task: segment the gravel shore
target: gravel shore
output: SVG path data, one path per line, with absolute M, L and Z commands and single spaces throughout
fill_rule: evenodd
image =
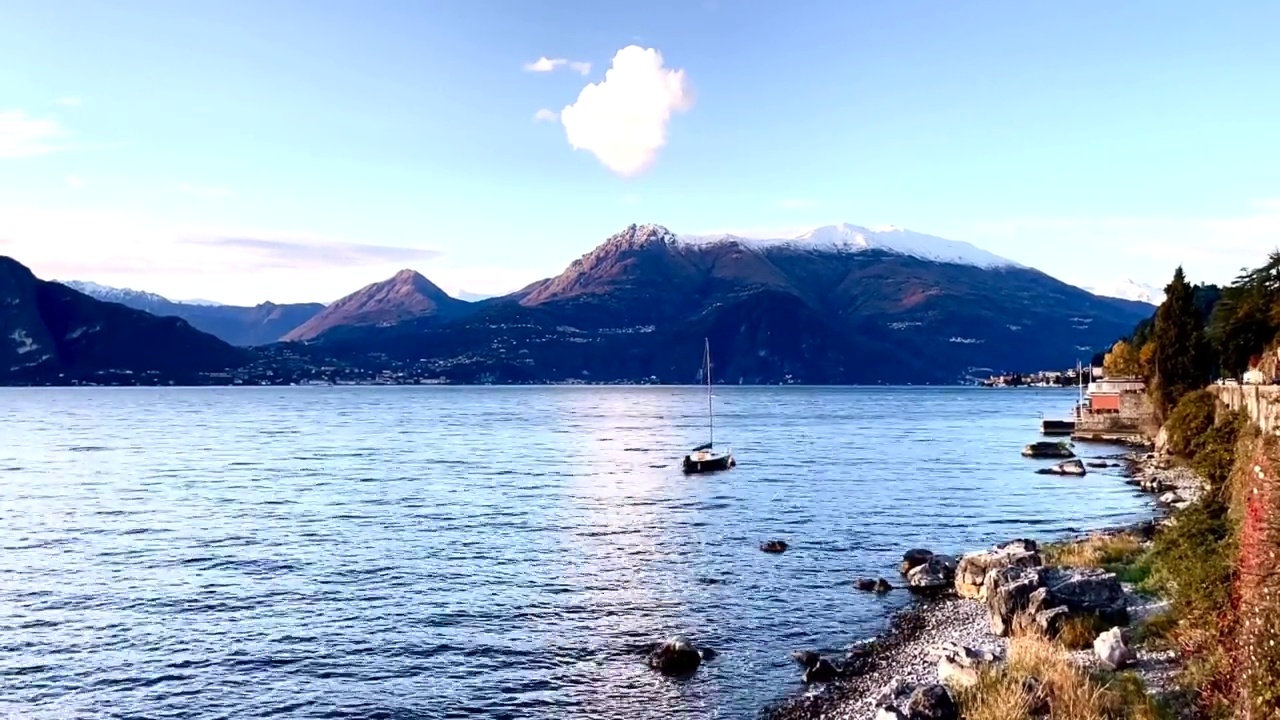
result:
M 832 683 L 823 688 L 789 700 L 763 715 L 770 720 L 822 719 L 827 720 L 872 720 L 876 713 L 876 700 L 881 690 L 898 679 L 911 683 L 937 683 L 937 660 L 928 655 L 930 648 L 948 641 L 972 647 L 1004 652 L 1008 640 L 992 634 L 986 608 L 977 600 L 950 598 L 937 600 L 922 600 L 894 617 L 891 630 L 875 642 L 870 671 Z
M 947 642 L 1004 654 L 1009 641 L 992 633 L 986 606 L 977 600 L 950 597 L 942 599 L 920 600 L 894 617 L 889 631 L 871 643 L 864 671 L 853 677 L 846 677 L 795 697 L 762 712 L 761 717 L 767 720 L 874 720 L 879 696 L 886 687 L 899 680 L 909 683 L 933 683 L 938 681 L 936 658 L 931 657 L 929 649 Z M 1134 485 L 1162 492 L 1176 488 L 1182 500 L 1195 500 L 1199 495 L 1204 481 L 1189 469 L 1173 465 L 1146 453 L 1135 453 L 1128 458 Z M 1139 650 L 1136 670 L 1154 694 L 1164 695 L 1172 689 L 1172 680 L 1179 668 L 1174 654 Z M 1135 594 L 1128 586 L 1130 612 L 1137 622 L 1167 609 L 1167 603 Z M 1075 657 L 1082 665 L 1092 667 L 1098 661 L 1091 650 L 1078 652 Z

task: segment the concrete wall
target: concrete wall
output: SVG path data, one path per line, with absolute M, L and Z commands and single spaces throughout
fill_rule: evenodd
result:
M 1215 386 L 1209 388 L 1222 404 L 1234 411 L 1243 410 L 1257 428 L 1267 434 L 1280 434 L 1280 386 L 1271 385 L 1259 386 Z

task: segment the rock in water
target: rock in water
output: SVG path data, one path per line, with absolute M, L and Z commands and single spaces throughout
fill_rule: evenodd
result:
M 808 668 L 812 667 L 817 664 L 821 657 L 819 653 L 807 650 L 803 651 L 798 650 L 792 652 L 791 657 L 799 664 L 803 667 Z
M 771 540 L 761 544 L 761 550 L 768 553 L 781 553 L 786 551 L 789 546 L 785 541 L 777 540 Z
M 1063 459 L 1072 458 L 1075 456 L 1068 443 L 1063 442 L 1043 441 L 1027 444 L 1022 451 L 1022 456 L 1030 458 L 1048 458 Z
M 1094 641 L 1094 649 L 1103 666 L 1110 670 L 1117 670 L 1125 668 L 1134 661 L 1135 657 L 1131 649 L 1124 644 L 1121 627 L 1115 627 L 1100 634 Z
M 877 591 L 877 581 L 871 578 L 859 578 L 856 582 L 857 589 L 862 591 L 869 592 Z
M 912 569 L 926 563 L 933 557 L 934 553 L 930 550 L 917 548 L 909 550 L 904 553 L 901 568 L 901 573 L 905 575 Z
M 918 593 L 931 594 L 944 592 L 952 587 L 955 575 L 956 561 L 949 556 L 934 555 L 927 562 L 913 568 L 907 573 L 908 589 Z
M 694 646 L 686 639 L 682 637 L 675 637 L 663 643 L 649 655 L 648 662 L 650 667 L 667 676 L 683 676 L 691 674 L 696 671 L 702 660 L 702 656 Z
M 959 720 L 959 713 L 957 705 L 946 687 L 940 684 L 921 686 L 915 690 L 910 699 L 907 709 L 910 720 Z
M 895 588 L 884 578 L 880 578 L 875 582 L 874 592 L 881 594 L 889 592 Z
M 803 676 L 803 683 L 808 684 L 823 682 L 830 682 L 838 677 L 838 670 L 828 659 L 821 658 L 811 667 L 806 670 Z
M 1086 475 L 1087 471 L 1083 463 L 1078 460 L 1070 460 L 1056 464 L 1051 467 L 1037 470 L 1037 474 L 1063 475 L 1066 476 L 1082 476 Z

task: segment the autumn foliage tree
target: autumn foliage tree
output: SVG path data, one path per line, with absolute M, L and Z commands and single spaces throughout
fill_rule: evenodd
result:
M 1139 352 L 1134 346 L 1123 340 L 1116 342 L 1110 351 L 1105 356 L 1103 362 L 1104 371 L 1108 377 L 1136 377 L 1142 375 Z

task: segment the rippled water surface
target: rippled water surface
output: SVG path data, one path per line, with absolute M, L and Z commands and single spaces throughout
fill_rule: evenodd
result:
M 1143 513 L 1147 503 L 1111 473 L 1063 479 L 1037 475 L 1017 451 L 1035 436 L 1038 414 L 1069 409 L 1073 391 L 959 389 L 718 388 L 717 438 L 732 444 L 741 465 L 727 474 L 685 478 L 677 465 L 682 451 L 704 439 L 705 396 L 696 388 L 500 387 L 258 389 L 0 389 L 0 712 L 27 718 L 443 718 L 742 718 L 800 688 L 791 649 L 836 648 L 878 632 L 906 595 L 870 596 L 850 587 L 857 575 L 887 575 L 909 545 L 956 551 L 1026 534 L 1037 536 L 1127 521 Z M 688 682 L 662 680 L 644 668 L 642 646 L 677 632 L 721 653 Z M 763 554 L 757 544 L 774 537 L 791 543 L 783 555 Z

